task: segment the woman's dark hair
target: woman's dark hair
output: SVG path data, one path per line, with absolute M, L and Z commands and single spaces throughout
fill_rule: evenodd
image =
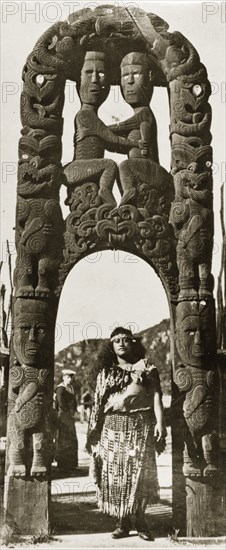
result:
M 133 336 L 131 330 L 123 327 L 116 327 L 112 332 L 110 335 L 110 339 L 114 337 L 115 335 L 120 334 L 126 334 L 124 335 L 131 337 L 129 338 L 133 339 Z
M 119 334 L 124 334 L 131 338 L 132 346 L 132 350 L 134 363 L 141 359 L 145 357 L 145 349 L 139 337 L 135 337 L 130 330 L 123 327 L 116 327 L 110 335 L 110 339 Z M 105 370 L 109 370 L 112 366 L 117 365 L 117 357 L 114 351 L 112 340 L 107 344 L 103 345 L 102 349 L 101 349 L 97 359 L 100 369 L 105 368 Z

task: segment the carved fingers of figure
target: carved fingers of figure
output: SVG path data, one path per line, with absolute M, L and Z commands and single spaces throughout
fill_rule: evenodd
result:
M 148 155 L 148 148 L 149 144 L 148 141 L 144 140 L 142 140 L 142 139 L 138 141 L 139 148 L 141 149 L 141 153 L 143 157 L 147 157 Z
M 35 396 L 37 395 L 38 387 L 37 381 L 32 381 L 32 377 L 29 381 L 29 379 L 26 380 L 26 385 L 24 384 L 20 387 L 19 391 L 19 395 L 16 400 L 15 404 L 15 408 L 16 412 L 20 411 L 23 405 L 29 401 Z
M 54 233 L 54 231 L 52 225 L 49 223 L 44 223 L 43 226 L 43 233 L 48 236 L 49 236 Z
M 80 141 L 86 136 L 90 135 L 90 130 L 85 128 L 81 126 L 77 127 L 75 135 L 75 142 Z
M 44 396 L 43 392 L 39 392 L 34 396 L 30 396 L 29 399 L 30 401 L 32 398 L 32 402 L 33 402 L 35 406 L 42 407 L 44 402 Z M 22 409 L 21 408 L 25 405 L 25 403 L 21 396 L 16 399 L 15 407 L 15 411 L 18 412 Z

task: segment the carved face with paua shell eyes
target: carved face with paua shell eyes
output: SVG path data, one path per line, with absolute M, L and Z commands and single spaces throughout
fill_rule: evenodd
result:
M 108 95 L 110 90 L 110 86 L 108 82 L 105 59 L 105 56 L 103 52 L 90 52 L 92 51 L 86 53 L 83 66 L 81 71 L 80 84 L 78 87 L 78 91 L 80 99 L 82 104 L 91 105 L 95 106 L 97 108 L 104 102 Z
M 177 305 L 176 338 L 177 348 L 182 361 L 185 366 L 203 367 L 207 368 L 209 362 L 213 359 L 215 348 L 215 333 L 214 329 L 215 323 L 213 310 L 211 306 L 199 304 L 196 302 L 182 302 Z
M 148 66 L 146 54 L 138 52 L 131 52 L 122 59 L 121 66 L 121 88 L 122 94 L 126 102 L 132 106 L 138 106 L 140 107 L 149 105 L 153 92 L 153 86 L 151 82 L 151 73 Z
M 49 333 L 48 318 L 48 304 L 40 300 L 21 299 L 17 298 L 15 302 L 14 311 L 14 347 L 17 358 L 20 363 L 32 366 L 41 361 L 41 362 L 45 361 L 47 341 Z M 41 366 L 37 364 L 38 367 Z

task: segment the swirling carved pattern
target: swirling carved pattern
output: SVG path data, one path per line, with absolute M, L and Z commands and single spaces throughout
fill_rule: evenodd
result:
M 172 206 L 171 209 L 171 219 L 173 219 L 174 223 L 179 225 L 180 224 L 188 220 L 189 219 L 189 215 L 190 213 L 188 205 L 184 202 L 177 202 L 175 201 Z
M 18 418 L 20 423 L 20 426 L 26 430 L 34 427 L 41 419 L 42 415 L 42 411 L 40 405 L 37 403 L 35 403 L 35 400 L 30 400 L 32 401 L 27 402 L 18 414 Z
M 206 144 L 204 136 L 208 134 L 211 117 L 210 109 L 207 102 L 210 91 L 205 69 L 200 62 L 198 53 L 189 41 L 179 32 L 170 33 L 166 22 L 152 14 L 146 14 L 139 9 L 133 8 L 129 10 L 118 8 L 112 7 L 102 6 L 92 10 L 78 11 L 69 17 L 69 23 L 63 22 L 56 23 L 39 39 L 27 60 L 23 73 L 24 87 L 21 102 L 22 123 L 26 129 L 20 143 L 22 154 L 36 155 L 46 162 L 45 167 L 39 166 L 35 174 L 31 174 L 31 170 L 21 172 L 20 187 L 21 196 L 34 195 L 39 190 L 42 196 L 47 192 L 41 172 L 48 167 L 49 159 L 58 163 L 61 157 L 62 112 L 64 100 L 64 86 L 66 78 L 77 78 L 82 59 L 81 42 L 85 48 L 94 48 L 103 41 L 118 52 L 120 61 L 120 51 L 124 52 L 127 44 L 131 46 L 132 39 L 134 46 L 142 43 L 148 54 L 155 55 L 156 67 L 171 84 L 171 128 L 173 147 L 176 135 L 182 137 L 184 147 L 187 140 L 195 137 L 204 140 L 200 147 Z M 109 231 L 111 231 L 111 246 L 123 245 L 136 234 L 136 229 L 131 224 L 129 229 L 120 221 L 118 238 L 109 222 L 99 220 L 97 237 L 108 240 Z M 101 205 L 93 187 L 85 183 L 74 195 L 73 210 L 82 205 L 84 213 L 87 209 L 82 195 L 92 193 L 87 199 L 89 206 L 96 208 Z M 164 215 L 168 209 L 163 195 L 161 202 L 156 199 L 156 190 L 152 189 L 147 197 L 148 190 L 144 184 L 140 191 L 139 204 L 145 208 L 150 201 L 150 206 L 157 202 L 158 208 L 152 215 Z M 77 234 L 79 238 L 74 246 L 83 251 L 94 247 L 90 240 L 87 248 L 81 239 L 87 238 L 92 240 L 95 233 L 94 223 L 84 219 Z M 179 204 L 172 207 L 173 217 L 183 224 L 189 215 L 188 204 L 181 205 L 181 214 Z M 143 17 L 157 34 L 155 45 L 139 30 L 142 26 Z M 146 220 L 142 230 L 152 234 L 151 222 Z M 112 83 L 117 81 L 117 71 L 112 67 Z M 151 245 L 145 244 L 145 251 L 156 248 L 152 241 Z M 34 130 L 45 132 L 41 136 L 31 135 Z M 194 157 L 198 151 L 189 143 L 189 148 L 195 150 Z M 66 243 L 71 242 L 69 236 L 65 235 Z M 55 188 L 59 186 L 54 177 Z M 73 62 L 77 58 L 77 67 Z M 180 270 L 180 259 L 177 264 Z
M 134 253 L 144 258 L 154 265 L 168 285 L 170 295 L 175 296 L 177 292 L 177 273 L 175 269 L 174 254 L 174 238 L 166 216 L 157 214 L 151 216 L 148 210 L 142 207 L 138 208 L 132 205 L 124 205 L 117 208 L 109 204 L 104 204 L 98 207 L 89 208 L 86 212 L 84 212 L 88 197 L 84 196 L 84 204 L 79 203 L 77 209 L 70 213 L 66 221 L 64 260 L 61 265 L 59 277 L 59 287 L 56 294 L 60 293 L 63 283 L 67 274 L 76 261 L 77 261 L 86 254 L 102 248 L 117 248 L 124 247 Z
M 186 368 L 179 368 L 175 371 L 174 380 L 177 385 L 181 391 L 187 391 L 192 385 L 192 376 L 188 368 L 184 367 Z
M 13 389 L 21 385 L 24 379 L 24 372 L 21 368 L 20 366 L 13 366 L 10 370 L 10 383 Z

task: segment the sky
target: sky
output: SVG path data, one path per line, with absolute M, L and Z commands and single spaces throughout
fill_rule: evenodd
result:
M 219 213 L 220 207 L 220 188 L 225 178 L 225 2 L 201 2 L 197 1 L 153 2 L 98 1 L 94 2 L 78 1 L 34 2 L 30 0 L 26 2 L 1 2 L 2 49 L 1 78 L 2 82 L 1 121 L 2 142 L 1 149 L 1 168 L 2 174 L 1 197 L 1 258 L 3 262 L 2 281 L 7 285 L 7 298 L 9 294 L 6 240 L 10 243 L 13 264 L 15 260 L 14 230 L 15 222 L 17 155 L 21 127 L 20 116 L 20 95 L 22 87 L 21 75 L 26 59 L 40 36 L 53 24 L 59 20 L 65 20 L 72 11 L 87 7 L 94 8 L 99 5 L 135 6 L 160 16 L 168 22 L 170 32 L 179 31 L 192 43 L 199 53 L 201 61 L 206 67 L 212 87 L 210 102 L 213 112 L 211 132 L 213 136 L 212 143 L 214 158 L 213 172 L 214 180 L 214 198 L 215 230 L 212 272 L 216 280 L 219 272 L 221 247 L 222 242 Z M 154 271 L 143 260 L 122 252 L 105 251 L 87 257 L 76 265 L 70 273 L 65 283 L 60 300 L 56 327 L 55 346 L 57 352 L 72 343 L 83 339 L 107 337 L 113 328 L 118 325 L 130 326 L 135 333 L 161 321 L 169 316 L 167 300 L 161 283 Z M 150 104 L 157 120 L 160 164 L 170 170 L 169 109 L 166 90 L 157 88 Z M 73 129 L 74 117 L 80 106 L 73 83 L 68 82 L 65 93 L 63 149 L 62 163 L 71 162 L 73 155 Z M 122 120 L 132 115 L 131 109 L 122 99 L 119 88 L 113 87 L 106 101 L 99 110 L 99 117 L 107 124 L 112 123 L 114 116 Z M 63 202 L 65 197 L 65 187 L 61 193 L 61 204 L 64 216 L 68 214 Z M 117 162 L 123 161 L 124 156 L 107 154 Z

